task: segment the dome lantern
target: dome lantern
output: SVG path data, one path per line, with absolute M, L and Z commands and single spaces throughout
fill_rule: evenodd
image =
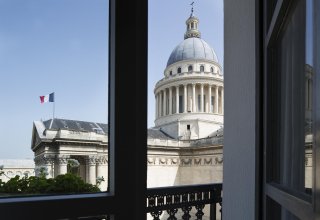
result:
M 199 30 L 198 29 L 199 19 L 194 15 L 194 11 L 193 6 L 194 2 L 191 3 L 192 7 L 190 17 L 186 20 L 187 29 L 186 33 L 184 35 L 184 39 L 195 37 L 197 38 L 201 38 L 201 34 Z

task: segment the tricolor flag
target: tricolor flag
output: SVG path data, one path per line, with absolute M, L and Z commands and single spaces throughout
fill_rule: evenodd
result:
M 40 96 L 40 100 L 41 104 L 47 102 L 54 102 L 54 93 L 52 93 L 44 96 Z

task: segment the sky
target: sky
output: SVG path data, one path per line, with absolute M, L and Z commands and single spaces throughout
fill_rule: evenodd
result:
M 52 118 L 53 110 L 53 103 L 40 104 L 40 96 L 55 92 L 55 117 L 67 119 L 107 123 L 107 104 L 108 96 L 107 92 L 108 78 L 108 0 L 0 0 L 0 99 L 1 103 L 0 114 L 0 159 L 16 159 L 33 158 L 31 147 L 32 126 L 34 120 L 47 120 Z M 168 59 L 174 47 L 182 41 L 186 29 L 185 22 L 190 15 L 191 1 L 181 0 L 149 0 L 148 59 L 148 127 L 153 127 L 155 105 L 153 90 L 157 81 L 161 79 Z M 194 5 L 195 14 L 200 20 L 199 28 L 202 34 L 202 38 L 213 47 L 218 57 L 220 64 L 223 65 L 223 0 L 197 0 Z

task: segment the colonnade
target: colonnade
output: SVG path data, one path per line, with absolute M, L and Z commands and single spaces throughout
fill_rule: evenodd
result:
M 105 183 L 107 180 L 107 174 L 108 176 L 107 165 L 108 162 L 106 154 L 102 156 L 98 155 L 99 156 L 93 155 L 88 156 L 76 156 L 82 159 L 78 162 L 80 162 L 80 175 L 87 183 L 96 184 L 96 177 L 104 177 Z M 66 174 L 68 171 L 68 160 L 73 157 L 69 155 L 42 155 L 36 157 L 35 160 L 36 167 L 45 166 L 48 173 L 47 178 L 51 178 L 62 174 Z
M 194 113 L 199 112 L 219 114 L 223 114 L 224 98 L 224 91 L 223 86 L 219 86 L 215 85 L 199 83 L 191 83 L 193 84 L 188 84 L 173 86 L 160 90 L 155 94 L 156 104 L 156 109 L 155 113 L 157 118 L 168 115 L 176 114 L 181 113 Z

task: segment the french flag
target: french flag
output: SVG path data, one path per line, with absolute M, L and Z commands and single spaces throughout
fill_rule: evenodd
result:
M 44 96 L 40 96 L 40 100 L 41 104 L 47 102 L 54 102 L 54 93 L 52 93 Z

